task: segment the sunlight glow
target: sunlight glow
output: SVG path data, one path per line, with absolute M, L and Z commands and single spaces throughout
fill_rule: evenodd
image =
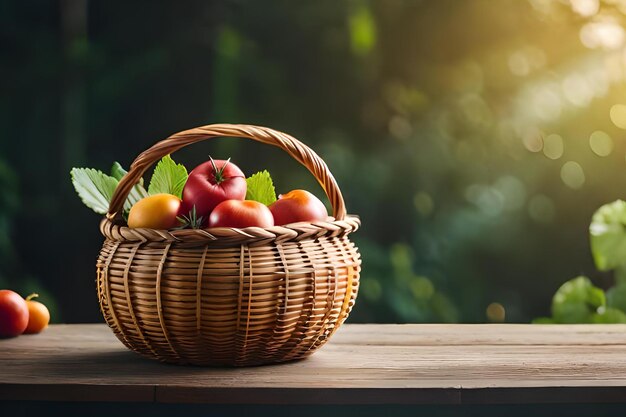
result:
M 600 48 L 607 49 L 618 49 L 624 44 L 625 34 L 623 27 L 617 22 L 611 19 L 605 19 L 600 21 L 593 21 L 585 24 L 580 31 L 580 39 L 585 46 L 592 49 Z
M 566 77 L 562 83 L 562 87 L 565 98 L 571 103 L 579 107 L 585 107 L 589 105 L 594 95 L 593 89 L 590 85 L 585 77 L 577 73 L 575 73 Z

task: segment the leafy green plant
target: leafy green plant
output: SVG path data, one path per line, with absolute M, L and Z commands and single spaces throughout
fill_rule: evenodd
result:
M 74 188 L 85 205 L 98 214 L 103 214 L 107 213 L 110 202 L 116 187 L 121 179 L 128 172 L 116 161 L 111 168 L 111 175 L 107 175 L 101 171 L 90 168 L 73 168 L 70 173 Z M 128 212 L 136 202 L 149 195 L 160 193 L 169 193 L 181 197 L 183 188 L 188 178 L 187 169 L 181 164 L 176 164 L 170 156 L 166 154 L 156 166 L 147 191 L 143 184 L 143 178 L 133 187 L 124 204 L 124 211 Z
M 597 268 L 602 271 L 614 270 L 615 285 L 606 291 L 594 286 L 589 278 L 580 276 L 564 283 L 557 291 L 553 297 L 551 310 L 552 316 L 535 319 L 533 323 L 626 323 L 626 202 L 619 200 L 601 207 L 593 215 L 589 230 L 592 255 Z

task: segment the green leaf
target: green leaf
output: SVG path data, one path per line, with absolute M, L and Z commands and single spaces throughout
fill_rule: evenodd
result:
M 87 168 L 73 168 L 70 173 L 74 187 L 84 204 L 97 213 L 102 214 L 107 213 L 110 201 L 118 182 L 114 177 L 109 176 L 98 170 Z
M 607 303 L 607 307 L 616 308 L 626 312 L 626 284 L 619 284 L 609 289 L 606 293 Z
M 619 266 L 614 270 L 614 278 L 617 286 L 618 285 L 626 285 L 626 264 L 623 264 Z
M 268 171 L 264 170 L 246 178 L 247 186 L 246 200 L 251 200 L 259 202 L 266 205 L 270 205 L 276 201 L 276 194 L 272 179 Z
M 121 165 L 120 163 L 116 161 L 113 165 L 111 169 L 111 176 L 118 180 L 119 181 L 127 172 Z
M 151 195 L 161 193 L 173 194 L 181 199 L 183 189 L 188 177 L 187 169 L 181 164 L 176 164 L 170 156 L 171 155 L 165 155 L 157 165 L 152 176 L 148 189 L 148 193 Z
M 532 324 L 555 324 L 555 322 L 552 318 L 548 317 L 539 317 L 532 320 Z
M 124 205 L 124 210 L 129 211 L 132 206 L 140 200 L 148 196 L 148 193 L 145 189 L 143 185 L 143 177 L 139 183 L 134 186 L 131 190 Z M 119 181 L 127 172 L 118 162 L 114 162 L 114 163 L 111 169 L 111 175 Z
M 590 237 L 591 249 L 595 263 L 598 269 L 605 271 L 616 268 L 626 263 L 626 202 L 619 200 L 603 206 L 598 209 L 593 216 L 590 226 Z
M 612 308 L 607 308 L 605 309 L 601 309 L 598 313 L 594 314 L 592 318 L 592 322 L 598 324 L 607 324 L 622 323 L 626 323 L 626 314 L 622 311 Z
M 552 312 L 553 320 L 558 323 L 590 323 L 593 319 L 593 315 L 597 312 L 599 307 L 604 307 L 606 304 L 606 298 L 603 290 L 594 286 L 588 278 L 583 276 L 580 276 L 565 283 L 558 289 L 553 298 L 552 305 Z

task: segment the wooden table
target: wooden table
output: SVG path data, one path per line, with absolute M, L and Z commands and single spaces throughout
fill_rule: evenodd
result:
M 359 415 L 399 406 L 394 414 L 401 415 L 403 410 L 446 410 L 450 413 L 479 410 L 481 415 L 508 405 L 529 404 L 516 409 L 537 415 L 537 410 L 559 410 L 583 411 L 590 407 L 595 417 L 601 411 L 626 413 L 626 325 L 345 325 L 324 348 L 306 360 L 279 365 L 236 369 L 217 369 L 168 365 L 145 359 L 126 349 L 104 324 L 54 325 L 41 334 L 0 340 L 0 407 L 34 413 L 73 404 L 91 415 L 96 408 L 110 412 L 112 406 L 134 410 L 142 404 L 155 416 L 161 410 L 172 412 L 183 406 L 207 415 L 206 410 L 221 412 L 232 407 L 260 407 L 276 417 L 276 405 L 283 405 L 290 414 L 299 408 L 311 411 L 311 406 L 340 410 L 335 414 L 344 416 L 360 408 Z M 89 411 L 90 404 L 98 406 Z

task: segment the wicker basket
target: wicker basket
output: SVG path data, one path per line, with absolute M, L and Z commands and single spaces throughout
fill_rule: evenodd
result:
M 106 238 L 97 261 L 97 288 L 101 310 L 107 323 L 126 346 L 142 355 L 169 363 L 215 366 L 246 366 L 287 361 L 306 357 L 324 344 L 345 320 L 354 304 L 359 284 L 360 256 L 356 247 L 348 238 L 348 234 L 358 229 L 360 223 L 357 217 L 347 215 L 342 195 L 325 162 L 309 148 L 291 136 L 268 128 L 245 125 L 215 124 L 180 132 L 156 144 L 138 156 L 114 193 L 107 216 L 99 227 Z M 214 137 L 240 137 L 279 147 L 307 168 L 321 184 L 332 204 L 334 218 L 311 223 L 296 223 L 284 226 L 236 228 L 187 229 L 171 231 L 127 228 L 120 216 L 128 194 L 150 166 L 164 156 L 188 145 Z

